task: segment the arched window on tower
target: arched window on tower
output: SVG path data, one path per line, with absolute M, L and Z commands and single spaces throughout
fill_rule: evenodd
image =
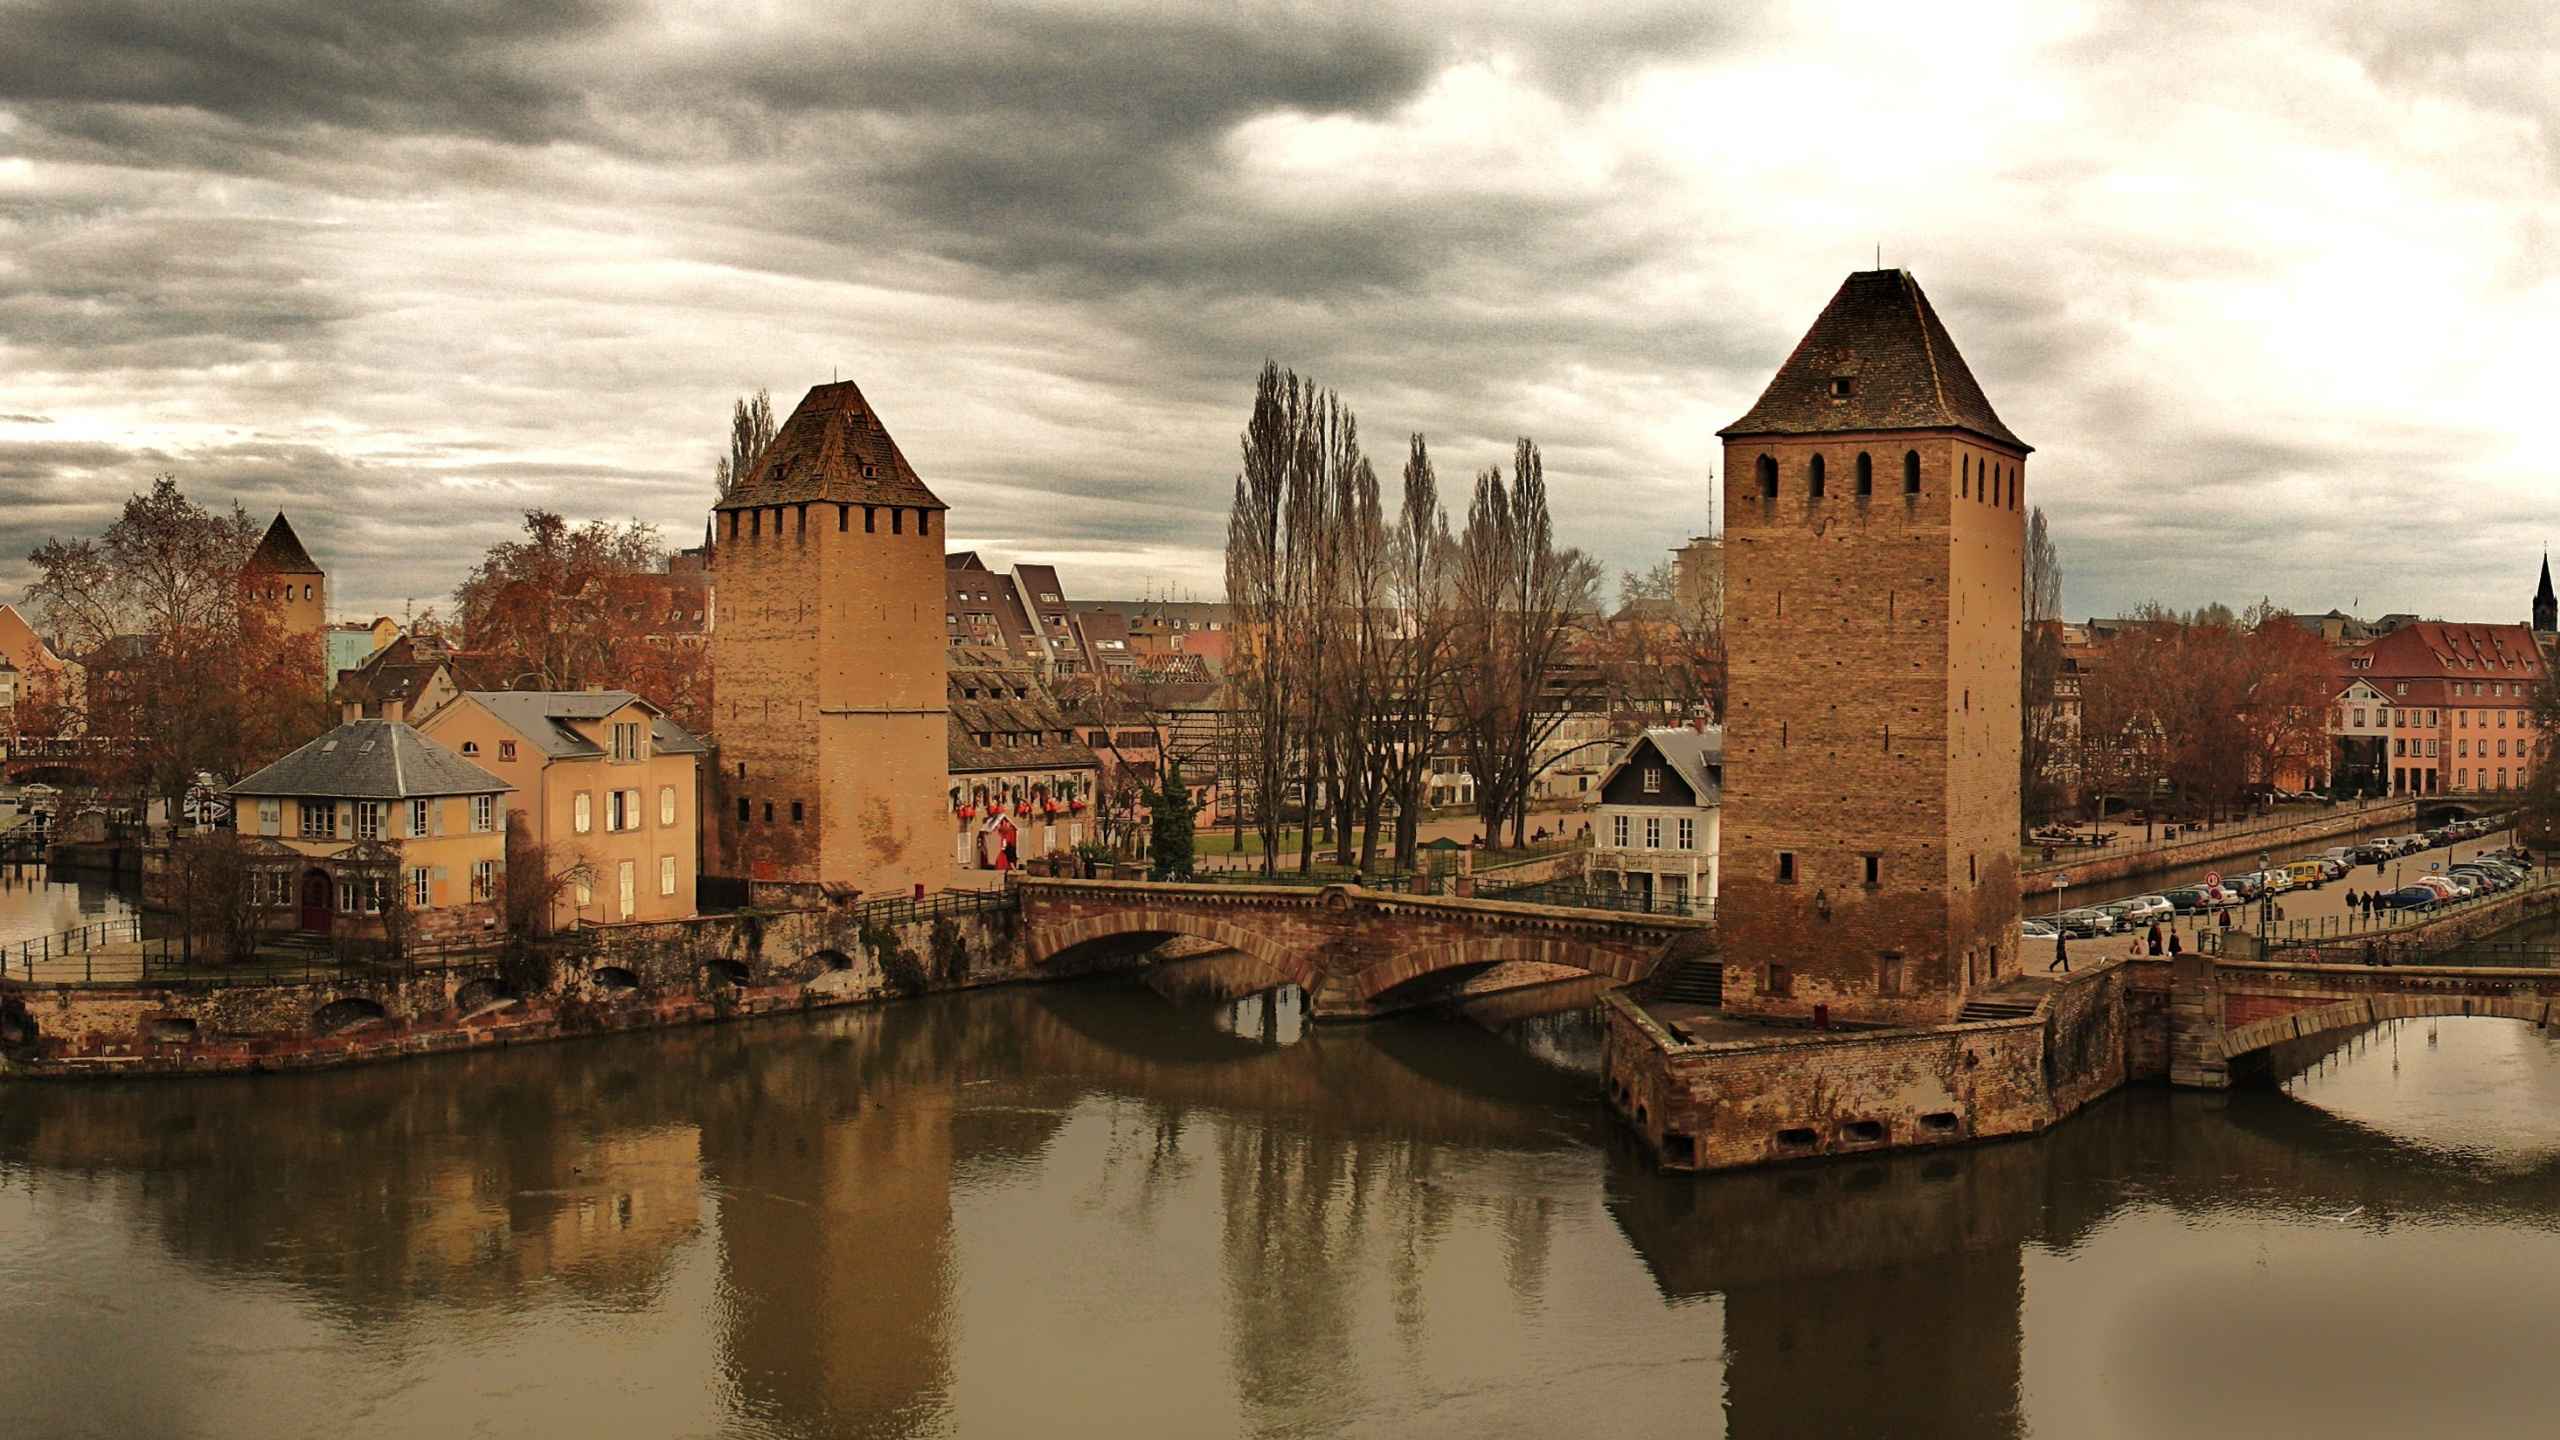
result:
M 1903 459 L 1903 473 L 1904 493 L 1908 496 L 1917 496 L 1921 490 L 1921 464 L 1917 451 L 1907 451 Z
M 1855 495 L 1862 499 L 1873 495 L 1873 463 L 1871 455 L 1866 452 L 1860 452 L 1855 459 Z
M 1972 476 L 1969 456 L 1965 456 L 1960 459 L 1960 498 L 1971 498 L 1972 486 Z
M 1825 458 L 1817 454 L 1810 458 L 1808 473 L 1810 498 L 1817 500 L 1824 498 L 1826 490 Z
M 1778 492 L 1778 466 L 1774 458 L 1765 454 L 1758 457 L 1756 468 L 1760 496 L 1765 499 L 1774 499 Z

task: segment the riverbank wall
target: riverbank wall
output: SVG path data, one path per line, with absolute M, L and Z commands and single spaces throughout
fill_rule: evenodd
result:
M 1922 1148 L 2039 1132 L 2125 1083 L 2130 1042 L 2124 966 L 2118 961 L 2093 967 L 2054 984 L 2031 1016 L 1857 1033 L 1750 1027 L 1760 1033 L 1737 1037 L 1722 1029 L 1677 1033 L 1643 1006 L 1618 993 L 1602 997 L 1604 1069 L 1608 1101 L 1666 1170 L 1703 1172 L 1830 1156 Z
M 2407 798 L 2357 807 L 2342 806 L 2281 826 L 2203 834 L 2169 845 L 2114 851 L 2091 848 L 2049 864 L 2021 870 L 2021 898 L 2054 894 L 2058 877 L 2069 876 L 2069 889 L 2146 876 L 2234 857 L 2253 857 L 2261 851 L 2273 852 L 2279 861 L 2298 858 L 2301 847 L 2323 848 L 2333 837 L 2386 827 L 2414 829 L 2420 800 Z
M 424 967 L 341 968 L 282 983 L 205 974 L 159 979 L 82 983 L 8 982 L 0 987 L 0 1075 L 35 1078 L 205 1074 L 317 1068 L 630 1029 L 713 1022 L 847 1005 L 1029 979 L 1011 903 L 966 902 L 829 911 L 745 912 L 666 922 L 592 927 L 555 941 Z

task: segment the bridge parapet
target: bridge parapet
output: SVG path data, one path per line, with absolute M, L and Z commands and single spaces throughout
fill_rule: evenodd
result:
M 2393 1019 L 2474 1016 L 2510 1018 L 2547 1026 L 2560 1016 L 2560 970 L 2516 967 L 2390 966 L 2221 960 L 2177 965 L 2171 987 L 2171 1083 L 2196 1088 L 2223 1088 L 2229 1084 L 2230 1063 L 2279 1043 Z
M 1031 878 L 1019 880 L 1027 961 L 1036 966 L 1089 947 L 1189 934 L 1249 954 L 1306 990 L 1318 1018 L 1358 1018 L 1380 1014 L 1432 997 L 1425 983 L 1436 978 L 1452 985 L 1497 965 L 1517 962 L 1601 975 L 1626 983 L 1644 978 L 1678 946 L 1685 951 L 1711 947 L 1715 928 L 1710 920 L 1465 898 L 1410 896 L 1343 884 L 1316 890 L 1291 886 L 1241 886 Z

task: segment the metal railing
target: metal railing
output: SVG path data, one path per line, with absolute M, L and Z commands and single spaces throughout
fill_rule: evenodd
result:
M 1693 897 L 1672 898 L 1634 889 L 1592 884 L 1579 878 L 1524 882 L 1510 885 L 1478 885 L 1476 899 L 1711 920 L 1715 919 L 1715 902 Z
M 992 889 L 949 888 L 934 893 L 921 900 L 901 896 L 858 902 L 846 912 L 866 927 L 886 928 L 949 916 L 985 914 L 1019 906 L 1020 896 L 1008 888 Z
M 52 971 L 65 961 L 90 958 L 109 945 L 142 941 L 141 916 L 120 916 L 75 929 L 20 942 L 0 952 L 0 979 L 34 979 L 38 963 Z

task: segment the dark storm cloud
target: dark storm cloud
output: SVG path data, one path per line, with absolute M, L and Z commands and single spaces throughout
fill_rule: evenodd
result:
M 219 4 L 170 4 L 157 0 L 17 0 L 0 8 L 0 97 L 45 113 L 50 123 L 76 132 L 126 109 L 179 110 L 271 127 L 326 125 L 388 133 L 464 133 L 514 141 L 540 140 L 565 130 L 581 104 L 574 79 L 546 68 L 547 44 L 600 33 L 612 19 L 608 6 L 586 0 L 412 0 L 408 3 L 334 3 L 330 0 L 228 0 Z
M 306 248 L 314 227 L 263 220 L 200 216 L 49 212 L 37 206 L 0 207 L 0 217 L 11 221 L 11 265 L 0 269 L 0 344 L 39 350 L 45 368 L 99 369 L 132 366 L 196 367 L 238 362 L 274 347 L 308 343 L 330 324 L 356 312 L 351 300 L 314 275 Z

